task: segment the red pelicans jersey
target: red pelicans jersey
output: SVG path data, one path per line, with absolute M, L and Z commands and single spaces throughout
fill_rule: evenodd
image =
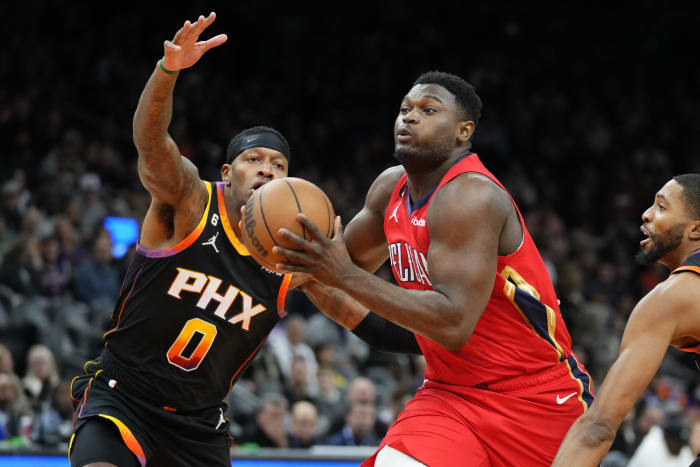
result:
M 537 372 L 567 360 L 571 373 L 586 389 L 590 384 L 590 378 L 580 367 L 571 351 L 571 339 L 562 318 L 549 274 L 516 206 L 523 232 L 522 245 L 512 254 L 498 257 L 497 270 L 493 270 L 494 284 L 490 299 L 467 344 L 457 351 L 450 351 L 420 335 L 416 337 L 426 359 L 425 378 L 432 381 L 461 386 L 483 386 L 504 381 L 514 377 Z M 436 187 L 421 200 L 412 202 L 407 191 L 407 178 L 405 173 L 399 180 L 392 193 L 385 216 L 384 229 L 389 248 L 391 268 L 398 285 L 408 289 L 433 290 L 427 261 L 430 239 L 427 217 L 431 201 L 437 191 L 460 174 L 468 172 L 479 173 L 489 178 L 507 193 L 504 187 L 484 166 L 475 153 L 470 153 L 458 159 Z M 590 405 L 592 398 L 588 391 L 584 391 L 585 402 Z

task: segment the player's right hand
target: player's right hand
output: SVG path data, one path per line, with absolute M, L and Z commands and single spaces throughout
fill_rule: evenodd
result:
M 172 41 L 165 40 L 164 45 L 164 52 L 163 65 L 167 70 L 176 71 L 190 67 L 195 64 L 206 51 L 222 44 L 227 40 L 227 34 L 220 34 L 205 41 L 198 41 L 199 35 L 215 20 L 216 16 L 215 12 L 211 12 L 208 17 L 200 16 L 196 22 L 192 23 L 189 20 L 185 22 L 183 26 L 175 35 Z

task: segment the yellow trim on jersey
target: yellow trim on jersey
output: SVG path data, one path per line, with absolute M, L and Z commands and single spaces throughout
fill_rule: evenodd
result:
M 246 247 L 242 244 L 235 234 L 231 226 L 227 213 L 222 185 L 218 183 L 217 188 L 217 195 L 219 212 L 220 218 L 226 234 L 229 240 L 236 250 L 241 256 L 250 256 L 250 254 Z

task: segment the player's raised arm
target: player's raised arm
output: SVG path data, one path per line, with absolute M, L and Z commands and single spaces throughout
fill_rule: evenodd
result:
M 198 41 L 199 36 L 214 20 L 216 15 L 212 12 L 206 19 L 203 15 L 195 22 L 186 21 L 171 41 L 164 41 L 164 57 L 159 60 L 140 97 L 133 121 L 133 139 L 138 152 L 138 169 L 140 178 L 144 186 L 152 196 L 152 210 L 162 213 L 166 211 L 174 213 L 175 218 L 166 220 L 174 225 L 174 231 L 162 232 L 154 226 L 152 220 L 163 216 L 148 214 L 144 224 L 146 241 L 152 247 L 156 247 L 164 237 L 181 236 L 188 234 L 189 225 L 183 225 L 180 235 L 180 223 L 189 224 L 188 220 L 181 223 L 177 211 L 193 211 L 188 203 L 181 202 L 190 200 L 195 207 L 207 192 L 198 175 L 196 167 L 188 160 L 182 157 L 176 144 L 166 131 L 171 121 L 173 90 L 179 71 L 195 64 L 206 51 L 225 42 L 227 35 L 221 34 L 205 41 Z
M 554 467 L 597 466 L 609 449 L 621 422 L 655 375 L 664 356 L 675 335 L 688 335 L 686 322 L 698 317 L 687 317 L 697 299 L 697 293 L 691 293 L 691 287 L 697 286 L 695 277 L 680 274 L 660 284 L 638 303 L 631 315 L 624 332 L 618 357 L 608 373 L 590 409 L 573 424 L 558 451 L 553 463 Z

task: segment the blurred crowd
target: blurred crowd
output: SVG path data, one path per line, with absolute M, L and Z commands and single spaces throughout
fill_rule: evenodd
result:
M 170 134 L 206 180 L 217 180 L 228 140 L 240 130 L 259 123 L 274 126 L 285 134 L 293 148 L 290 175 L 306 178 L 322 186 L 345 223 L 357 212 L 374 177 L 392 162 L 392 125 L 401 98 L 419 73 L 435 68 L 459 74 L 475 85 L 485 107 L 472 147 L 515 198 L 552 277 L 577 354 L 599 385 L 615 358 L 626 320 L 637 301 L 668 274 L 664 267 L 635 265 L 641 212 L 653 201 L 653 195 L 672 175 L 700 171 L 700 118 L 700 67 L 671 53 L 696 34 L 684 11 L 638 11 L 647 21 L 622 24 L 612 15 L 598 15 L 595 35 L 586 23 L 570 24 L 571 15 L 553 13 L 544 20 L 525 8 L 504 13 L 496 4 L 472 11 L 471 16 L 427 17 L 420 27 L 411 22 L 412 12 L 394 0 L 369 20 L 356 10 L 342 18 L 326 12 L 290 12 L 261 5 L 220 9 L 211 33 L 227 32 L 230 41 L 178 77 Z M 112 238 L 102 222 L 107 215 L 141 220 L 150 200 L 136 173 L 136 152 L 131 139 L 131 120 L 140 92 L 162 51 L 162 44 L 183 22 L 209 10 L 195 1 L 182 11 L 112 11 L 108 20 L 77 6 L 33 1 L 34 15 L 25 15 L 11 8 L 0 54 L 0 322 L 0 447 L 33 446 L 66 447 L 72 414 L 68 386 L 85 361 L 98 354 L 133 246 L 122 258 L 113 256 Z M 423 359 L 377 352 L 319 313 L 301 293 L 291 292 L 287 302 L 288 313 L 227 399 L 237 447 L 307 447 L 318 444 L 375 446 L 422 381 Z M 660 371 L 619 432 L 606 465 L 639 466 L 656 451 L 681 460 L 700 453 L 700 375 L 691 356 L 670 350 Z M 378 272 L 391 281 L 387 267 Z

